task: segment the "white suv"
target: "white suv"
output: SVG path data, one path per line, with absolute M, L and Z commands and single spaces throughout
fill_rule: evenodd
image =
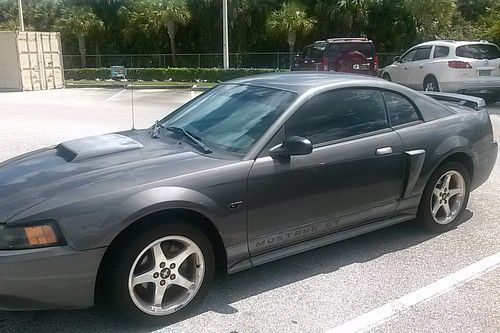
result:
M 410 87 L 417 90 L 438 91 L 476 95 L 483 97 L 487 103 L 493 103 L 497 101 L 500 95 L 500 50 L 496 45 L 485 41 L 462 41 L 441 40 L 422 43 L 411 48 L 400 57 L 395 57 L 393 64 L 382 69 L 382 78 Z

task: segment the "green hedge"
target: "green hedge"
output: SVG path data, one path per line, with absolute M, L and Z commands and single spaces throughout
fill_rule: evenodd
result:
M 265 73 L 269 73 L 284 70 L 272 69 L 233 69 L 225 70 L 218 68 L 128 68 L 126 76 L 128 80 L 139 80 L 150 81 L 154 80 L 161 81 L 171 80 L 177 82 L 194 82 L 197 80 L 205 80 L 208 82 L 216 82 L 229 80 L 235 78 L 252 75 Z M 82 79 L 91 80 L 99 79 L 105 80 L 110 78 L 110 68 L 83 68 L 79 69 L 65 69 L 65 79 L 82 80 Z

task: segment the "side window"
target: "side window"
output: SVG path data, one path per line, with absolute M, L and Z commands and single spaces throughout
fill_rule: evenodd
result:
M 414 60 L 415 55 L 417 51 L 417 49 L 412 49 L 414 50 L 411 50 L 401 57 L 401 62 L 410 62 Z
M 448 56 L 449 52 L 449 48 L 445 46 L 435 46 L 433 58 L 437 58 L 444 57 Z
M 311 60 L 315 60 L 316 62 L 321 61 L 322 57 L 322 51 L 320 49 L 316 48 L 312 48 L 310 54 L 310 56 Z
M 384 91 L 383 93 L 386 103 L 392 127 L 395 126 L 419 120 L 419 117 L 417 112 L 413 105 L 404 97 L 396 93 Z
M 430 57 L 432 47 L 431 46 L 428 46 L 424 47 L 419 47 L 414 58 L 414 61 L 429 59 Z
M 318 144 L 344 138 L 380 130 L 388 127 L 388 122 L 386 114 L 384 102 L 380 91 L 367 89 L 340 89 L 323 93 L 314 97 L 300 108 L 287 122 L 285 126 L 286 135 L 287 137 L 295 135 L 307 138 L 314 144 Z
M 312 50 L 308 47 L 306 47 L 303 51 L 301 55 L 301 58 L 305 60 L 306 59 L 308 58 L 310 50 Z

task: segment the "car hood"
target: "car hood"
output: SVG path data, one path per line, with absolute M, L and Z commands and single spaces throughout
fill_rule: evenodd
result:
M 126 175 L 133 178 L 135 170 L 143 170 L 148 167 L 158 171 L 158 163 L 161 163 L 162 177 L 167 177 L 199 169 L 221 164 L 221 160 L 207 157 L 187 148 L 183 145 L 179 145 L 179 141 L 167 138 L 163 139 L 152 139 L 147 130 L 135 130 L 119 133 L 102 135 L 74 140 L 62 143 L 56 146 L 28 153 L 0 163 L 0 223 L 8 220 L 27 209 L 44 201 L 80 187 L 105 180 L 111 180 L 117 177 Z M 169 164 L 172 168 L 169 175 Z

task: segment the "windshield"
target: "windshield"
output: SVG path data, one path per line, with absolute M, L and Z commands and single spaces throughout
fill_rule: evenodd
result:
M 473 44 L 469 45 L 461 46 L 456 49 L 456 56 L 477 59 L 488 59 L 488 60 L 500 58 L 500 50 L 495 45 L 489 44 Z
M 242 85 L 220 85 L 184 105 L 162 120 L 163 127 L 179 127 L 187 130 L 209 146 L 219 148 L 240 154 L 246 154 L 255 143 L 278 117 L 295 99 L 297 95 L 291 92 L 261 87 Z

